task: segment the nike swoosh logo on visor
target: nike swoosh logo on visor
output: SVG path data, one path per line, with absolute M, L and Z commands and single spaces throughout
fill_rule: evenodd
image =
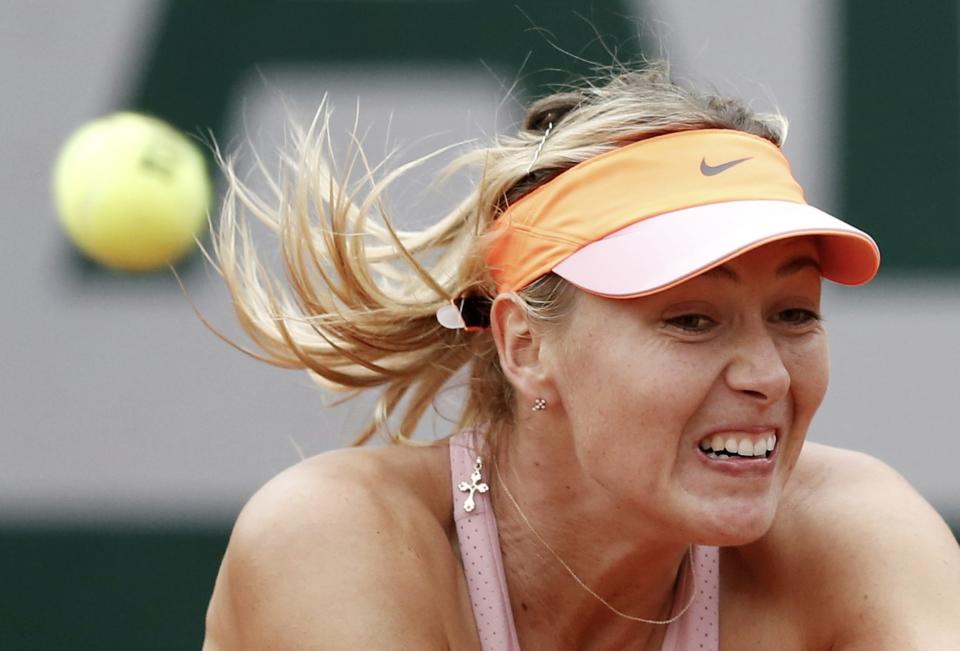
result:
M 705 176 L 711 176 L 719 174 L 741 163 L 751 159 L 753 157 L 748 157 L 734 160 L 714 166 L 709 165 L 706 161 L 704 156 L 701 161 L 700 168 L 700 172 Z

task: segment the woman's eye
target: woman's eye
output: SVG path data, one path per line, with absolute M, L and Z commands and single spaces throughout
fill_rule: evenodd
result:
M 792 308 L 781 311 L 777 315 L 777 319 L 782 322 L 790 326 L 803 326 L 821 321 L 821 316 L 811 310 L 800 308 Z
M 671 318 L 665 320 L 665 323 L 684 331 L 694 333 L 701 333 L 710 329 L 716 322 L 706 315 L 698 314 L 689 314 Z

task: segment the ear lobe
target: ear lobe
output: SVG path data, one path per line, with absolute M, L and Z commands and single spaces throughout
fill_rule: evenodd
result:
M 542 394 L 541 386 L 544 382 L 544 371 L 541 361 L 541 337 L 531 326 L 528 316 L 518 297 L 512 294 L 500 294 L 491 307 L 491 329 L 498 350 L 501 368 L 507 378 L 519 392 L 527 396 L 537 396 Z

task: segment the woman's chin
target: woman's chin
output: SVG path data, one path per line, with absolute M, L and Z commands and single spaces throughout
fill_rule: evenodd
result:
M 776 510 L 766 503 L 754 503 L 748 504 L 731 504 L 718 508 L 711 509 L 700 518 L 697 528 L 701 533 L 699 537 L 703 544 L 718 546 L 737 546 L 752 543 L 766 534 L 772 526 Z

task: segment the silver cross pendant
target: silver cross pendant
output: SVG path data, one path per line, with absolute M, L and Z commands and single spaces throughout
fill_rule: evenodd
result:
M 485 493 L 490 489 L 487 484 L 481 482 L 481 478 L 482 462 L 480 457 L 477 457 L 473 471 L 470 476 L 470 482 L 463 481 L 458 484 L 458 489 L 462 492 L 469 492 L 469 495 L 465 501 L 463 507 L 466 512 L 472 512 L 475 508 L 475 503 L 474 496 L 476 492 Z

